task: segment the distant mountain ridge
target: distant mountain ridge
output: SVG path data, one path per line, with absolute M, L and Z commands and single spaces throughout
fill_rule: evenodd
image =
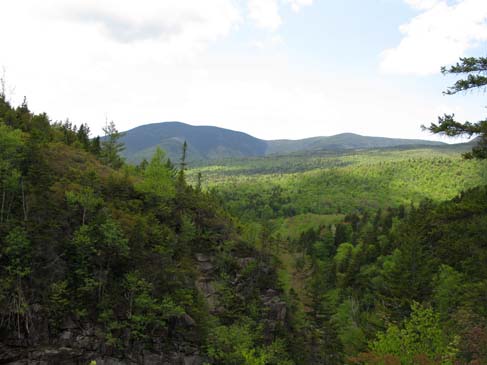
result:
M 267 141 L 268 145 L 266 154 L 281 154 L 305 151 L 334 150 L 360 149 L 375 148 L 386 148 L 391 147 L 420 145 L 427 146 L 436 146 L 445 145 L 445 143 L 432 141 L 413 139 L 406 139 L 379 137 L 364 136 L 352 133 L 342 133 L 332 136 L 314 137 L 298 140 L 275 140 Z
M 189 161 L 228 158 L 265 156 L 271 154 L 286 154 L 298 152 L 310 152 L 324 150 L 342 150 L 380 148 L 404 146 L 444 146 L 446 143 L 425 140 L 389 138 L 381 137 L 371 137 L 350 133 L 346 133 L 325 137 L 315 137 L 297 140 L 262 140 L 245 133 L 228 129 L 212 126 L 195 126 L 179 122 L 163 122 L 139 126 L 126 132 L 122 140 L 125 145 L 124 157 L 129 161 L 137 163 L 144 159 L 149 159 L 158 147 L 162 148 L 173 161 L 178 161 L 181 155 L 184 140 L 188 145 L 187 157 Z

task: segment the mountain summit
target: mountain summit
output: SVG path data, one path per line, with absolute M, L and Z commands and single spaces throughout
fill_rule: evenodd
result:
M 122 140 L 125 144 L 124 156 L 130 161 L 136 162 L 151 156 L 158 147 L 163 148 L 172 160 L 176 160 L 180 158 L 184 140 L 188 145 L 188 160 L 201 160 L 232 157 L 263 156 L 267 149 L 267 142 L 244 133 L 212 126 L 195 126 L 178 122 L 164 122 L 144 125 L 137 127 L 126 132 Z

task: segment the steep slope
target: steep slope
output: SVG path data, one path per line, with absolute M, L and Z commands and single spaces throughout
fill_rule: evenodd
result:
M 240 364 L 246 359 L 271 358 L 268 364 L 295 364 L 288 361 L 287 340 L 280 329 L 288 323 L 287 306 L 277 280 L 276 267 L 269 254 L 258 250 L 258 245 L 241 239 L 234 221 L 211 195 L 186 185 L 184 176 L 170 167 L 162 154 L 155 155 L 144 169 L 113 169 L 104 149 L 95 154 L 89 140 L 71 123 L 50 125 L 46 114 L 33 115 L 25 105 L 13 109 L 0 94 L 0 249 L 0 364 L 61 364 L 66 365 L 95 364 L 145 365 L 164 364 L 173 365 L 210 363 L 215 365 Z M 280 339 L 278 352 L 272 341 Z

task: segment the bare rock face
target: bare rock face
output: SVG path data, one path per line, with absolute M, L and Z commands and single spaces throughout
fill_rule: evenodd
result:
M 20 358 L 19 354 L 15 351 L 15 349 L 8 347 L 0 343 L 0 364 L 15 364 L 18 359 Z
M 199 356 L 186 356 L 185 358 L 184 356 L 183 363 L 185 365 L 202 365 L 203 363 L 203 359 Z
M 71 318 L 67 318 L 61 325 L 61 331 L 56 337 L 50 336 L 44 337 L 34 333 L 33 339 L 16 338 L 14 334 L 4 343 L 0 343 L 0 364 L 11 365 L 88 365 L 94 362 L 98 365 L 202 365 L 205 360 L 200 354 L 198 348 L 184 339 L 179 339 L 172 344 L 174 350 L 169 352 L 141 350 L 142 346 L 133 345 L 129 351 L 118 351 L 106 345 L 104 339 L 98 334 L 102 331 L 89 324 L 79 322 Z M 178 319 L 178 325 L 189 330 L 197 325 L 192 317 L 187 314 Z M 42 328 L 41 324 L 34 322 L 33 327 L 42 334 L 48 334 L 48 330 Z
M 264 321 L 264 336 L 266 341 L 271 342 L 273 337 L 273 334 L 279 326 L 284 326 L 286 318 L 287 310 L 287 306 L 285 302 L 280 297 L 277 291 L 272 289 L 268 289 L 265 294 L 261 296 L 262 302 L 267 311 L 267 317 Z
M 200 253 L 196 253 L 195 256 L 197 260 L 199 263 L 203 262 L 207 262 L 211 261 L 211 258 L 208 256 L 204 254 Z
M 244 269 L 248 267 L 249 265 L 254 263 L 256 262 L 255 258 L 251 257 L 243 257 L 245 258 L 241 258 L 237 259 L 237 263 L 240 269 Z
M 97 365 L 202 365 L 205 359 L 196 353 L 188 355 L 189 354 L 175 352 L 173 353 L 153 353 L 145 350 L 141 356 L 133 359 L 126 357 L 122 359 L 110 356 L 101 356 L 98 354 L 90 352 L 85 352 L 71 348 L 63 347 L 57 348 L 53 347 L 40 350 L 29 351 L 23 354 L 17 354 L 12 357 L 5 357 L 6 353 L 0 348 L 0 360 L 2 364 L 11 365 L 87 365 L 93 362 Z
M 180 331 L 168 338 L 165 334 L 153 339 L 149 351 L 144 343 L 124 343 L 124 351 L 107 345 L 102 330 L 93 323 L 83 323 L 75 317 L 66 317 L 58 327 L 59 332 L 50 333 L 50 328 L 42 309 L 39 305 L 33 312 L 32 326 L 28 338 L 17 338 L 16 334 L 9 335 L 4 342 L 0 343 L 0 364 L 11 365 L 88 365 L 96 362 L 97 365 L 202 365 L 207 361 L 198 345 L 199 341 L 194 338 L 198 324 L 190 315 L 184 314 L 173 320 L 172 326 Z M 217 276 L 215 258 L 205 254 L 196 254 L 194 260 L 198 273 L 194 285 L 205 299 L 210 313 L 217 315 L 225 310 L 219 302 L 219 280 Z M 277 330 L 285 325 L 287 311 L 286 304 L 280 296 L 280 292 L 267 288 L 259 297 L 266 314 L 262 322 L 264 326 L 264 334 L 266 342 L 271 343 Z M 258 261 L 252 257 L 236 258 L 235 273 L 231 279 L 237 296 L 245 300 L 248 283 L 256 278 L 242 273 L 251 270 Z M 263 266 L 259 268 L 259 275 L 267 275 L 270 268 Z
M 182 319 L 186 327 L 194 327 L 196 326 L 196 322 L 192 317 L 185 313 L 184 315 L 183 313 Z
M 205 299 L 208 306 L 209 311 L 214 314 L 218 313 L 218 307 L 219 305 L 217 291 L 215 287 L 216 282 L 214 280 L 213 276 L 215 268 L 213 262 L 213 258 L 201 253 L 197 253 L 195 256 L 198 270 L 200 274 L 197 278 L 195 285 L 198 290 L 202 295 Z
M 90 323 L 81 323 L 78 319 L 69 316 L 63 319 L 59 326 L 59 334 L 50 333 L 49 323 L 45 319 L 42 306 L 37 306 L 33 312 L 33 316 L 29 338 L 18 338 L 16 334 L 11 334 L 4 342 L 0 343 L 0 364 L 11 365 L 88 365 L 94 363 L 98 365 L 202 365 L 206 360 L 200 353 L 200 349 L 191 340 L 194 329 L 197 325 L 196 321 L 189 315 L 185 314 L 175 319 L 173 324 L 186 335 L 174 337 L 170 344 L 163 345 L 167 339 L 153 339 L 153 347 L 149 350 L 144 349 L 146 344 L 125 344 L 126 350 L 118 350 L 106 345 L 105 340 L 101 334 L 103 331 Z M 205 297 L 210 308 L 218 308 L 217 293 L 213 277 L 215 268 L 212 257 L 202 254 L 197 254 L 195 260 L 200 274 L 195 284 L 197 288 Z M 171 346 L 169 351 L 166 346 Z

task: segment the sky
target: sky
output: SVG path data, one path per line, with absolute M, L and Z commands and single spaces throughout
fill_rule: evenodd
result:
M 430 139 L 439 138 L 421 130 L 420 126 L 437 120 L 438 115 L 454 112 L 460 120 L 476 121 L 485 117 L 485 91 L 449 96 L 441 94 L 456 78 L 440 74 L 440 68 L 466 56 L 487 56 L 487 0 L 131 0 L 0 0 L 0 62 L 7 84 L 7 95 L 13 103 L 20 103 L 25 95 L 31 110 L 48 114 L 52 121 L 65 120 L 89 125 L 94 135 L 100 134 L 107 120 L 114 120 L 119 130 L 127 130 L 143 124 L 168 121 L 179 121 L 195 125 L 212 125 L 242 131 L 263 139 L 293 139 L 349 132 L 376 136 Z

